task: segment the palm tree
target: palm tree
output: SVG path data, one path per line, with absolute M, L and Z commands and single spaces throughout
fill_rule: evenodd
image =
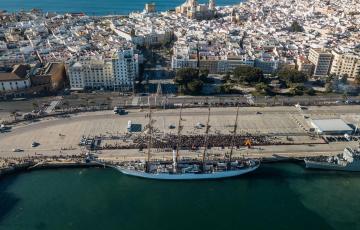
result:
M 17 114 L 18 116 L 17 111 L 12 111 L 11 113 L 11 117 L 12 115 L 14 117 L 14 121 L 17 121 Z
M 33 109 L 34 110 L 38 109 L 39 106 L 37 102 L 34 102 L 32 103 Z
M 107 102 L 108 106 L 107 104 L 109 110 L 110 108 L 111 110 L 111 103 L 112 101 L 111 97 L 108 97 L 106 98 Z
M 360 72 L 355 78 L 355 83 L 358 85 L 360 85 Z
M 63 110 L 68 109 L 69 106 L 69 102 L 68 101 L 64 101 L 62 104 L 63 108 Z

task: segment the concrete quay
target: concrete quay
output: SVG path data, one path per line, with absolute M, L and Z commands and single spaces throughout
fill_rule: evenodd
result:
M 301 157 L 334 154 L 341 152 L 347 146 L 356 147 L 358 142 L 339 142 L 325 143 L 321 137 L 308 135 L 308 131 L 310 128 L 309 119 L 322 118 L 341 118 L 347 122 L 355 125 L 359 122 L 360 106 L 354 105 L 334 106 L 310 107 L 306 110 L 300 111 L 293 107 L 242 107 L 239 114 L 238 129 L 238 134 L 265 135 L 286 142 L 281 145 L 258 145 L 248 149 L 243 146 L 234 149 L 234 156 L 244 156 L 263 158 L 276 156 L 293 157 Z M 130 110 L 128 114 L 123 116 L 116 115 L 109 111 L 103 111 L 82 113 L 66 117 L 50 117 L 34 122 L 28 121 L 14 125 L 9 132 L 0 133 L 0 158 L 6 158 L 10 157 L 23 158 L 41 156 L 47 156 L 52 157 L 62 155 L 69 156 L 83 154 L 89 151 L 78 145 L 82 136 L 123 137 L 127 134 L 127 124 L 130 119 L 135 124 L 141 124 L 143 128 L 147 123 L 146 110 Z M 236 108 L 211 108 L 210 128 L 210 134 L 215 135 L 230 134 L 235 120 Z M 153 114 L 156 135 L 176 134 L 178 128 L 172 129 L 168 127 L 172 124 L 177 125 L 179 116 L 179 110 L 155 110 Z M 183 135 L 204 135 L 205 129 L 195 129 L 197 122 L 206 123 L 207 108 L 183 109 Z M 95 153 L 100 159 L 119 160 L 143 159 L 146 152 L 136 149 L 107 149 L 99 150 Z M 153 149 L 153 158 L 165 158 L 171 156 L 171 151 L 166 152 L 162 149 Z M 230 150 L 226 145 L 224 149 L 216 147 L 209 150 L 209 155 L 219 155 Z M 195 157 L 200 154 L 201 149 L 197 151 L 181 150 L 181 155 L 185 157 Z M 119 138 L 111 141 L 115 143 L 128 144 L 132 140 Z M 30 146 L 35 141 L 41 145 L 35 147 Z M 21 149 L 21 152 L 14 152 L 13 149 Z M 104 140 L 103 145 L 109 140 Z M 291 137 L 291 141 L 285 141 Z

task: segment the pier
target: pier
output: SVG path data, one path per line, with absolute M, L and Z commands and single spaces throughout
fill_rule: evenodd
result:
M 145 110 L 132 109 L 125 115 L 120 116 L 107 111 L 84 112 L 67 116 L 47 117 L 34 121 L 24 121 L 10 126 L 8 131 L 0 133 L 0 162 L 7 162 L 7 166 L 2 168 L 2 173 L 8 171 L 31 167 L 35 168 L 89 166 L 85 161 L 86 153 L 95 156 L 98 161 L 115 164 L 127 161 L 145 160 L 148 141 L 146 126 L 148 121 Z M 211 109 L 210 129 L 207 139 L 207 155 L 211 158 L 222 158 L 232 150 L 234 158 L 239 157 L 246 157 L 260 159 L 265 162 L 301 160 L 305 157 L 334 155 L 342 152 L 345 147 L 358 145 L 359 137 L 355 133 L 350 141 L 340 135 L 322 136 L 311 131 L 311 119 L 318 119 L 341 118 L 347 123 L 355 126 L 359 120 L 360 106 L 353 106 L 349 109 L 345 106 L 309 107 L 305 110 L 301 111 L 294 107 L 240 107 L 236 135 L 233 135 L 236 108 L 232 107 Z M 151 154 L 152 159 L 159 160 L 171 160 L 173 147 L 178 145 L 178 129 L 179 109 L 153 109 L 153 136 Z M 181 139 L 179 143 L 180 159 L 198 159 L 204 150 L 205 130 L 204 125 L 207 119 L 207 108 L 184 108 L 182 114 L 182 128 Z M 133 124 L 141 126 L 140 130 L 130 132 L 127 128 L 129 120 Z M 33 142 L 39 143 L 37 147 L 32 147 Z

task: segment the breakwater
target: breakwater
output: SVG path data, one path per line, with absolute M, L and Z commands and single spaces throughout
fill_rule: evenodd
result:
M 16 173 L 30 171 L 28 170 L 47 169 L 71 168 L 82 168 L 95 167 L 100 165 L 95 162 L 86 162 L 84 156 L 62 156 L 48 157 L 40 156 L 38 157 L 14 158 L 6 158 L 0 159 L 0 177 L 3 176 Z

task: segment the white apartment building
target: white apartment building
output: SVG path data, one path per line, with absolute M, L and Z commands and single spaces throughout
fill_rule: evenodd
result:
M 112 59 L 112 64 L 114 80 L 114 89 L 120 89 L 123 91 L 128 91 L 133 90 L 135 78 L 138 76 L 139 72 L 139 58 L 137 54 L 135 54 L 133 49 L 131 48 L 132 49 L 128 49 L 120 51 L 114 54 L 114 55 Z
M 200 49 L 198 55 L 196 49 L 196 48 L 193 44 L 189 46 L 187 45 L 178 45 L 173 48 L 174 53 L 172 57 L 171 63 L 172 69 L 191 68 L 197 68 L 207 70 L 211 73 L 216 74 L 226 73 L 235 69 L 236 67 L 244 65 L 254 66 L 254 59 L 246 54 L 242 55 L 236 55 L 232 54 L 227 56 L 226 52 L 222 53 L 214 52 L 211 46 L 204 46 Z
M 332 54 L 326 50 L 318 48 L 311 48 L 309 53 L 308 60 L 312 63 L 314 64 L 314 70 L 313 75 L 318 77 L 322 77 L 327 76 L 330 70 L 331 65 L 332 61 Z
M 333 60 L 330 72 L 339 76 L 343 75 L 347 75 L 350 78 L 354 78 L 359 75 L 360 75 L 360 56 L 359 54 L 351 53 L 343 53 L 333 50 L 332 52 L 333 56 Z
M 151 24 L 141 24 L 133 28 L 127 27 L 119 29 L 115 28 L 115 26 L 111 26 L 112 30 L 119 36 L 137 45 L 142 46 L 147 46 L 158 45 L 170 42 L 173 40 L 174 36 L 174 32 L 172 29 L 168 28 L 156 28 Z
M 134 53 L 134 49 L 128 49 L 120 50 L 114 54 L 112 58 L 105 59 L 92 57 L 83 57 L 78 60 L 71 62 L 68 66 L 67 70 L 70 82 L 71 90 L 98 89 L 102 89 L 122 91 L 129 91 L 133 90 L 135 78 L 138 76 L 138 55 Z
M 71 65 L 70 65 L 68 69 L 68 73 L 70 84 L 72 90 L 97 89 L 102 89 L 100 88 L 109 89 L 113 89 L 114 87 L 113 70 L 111 61 L 109 60 L 98 59 L 93 57 L 83 57 Z

